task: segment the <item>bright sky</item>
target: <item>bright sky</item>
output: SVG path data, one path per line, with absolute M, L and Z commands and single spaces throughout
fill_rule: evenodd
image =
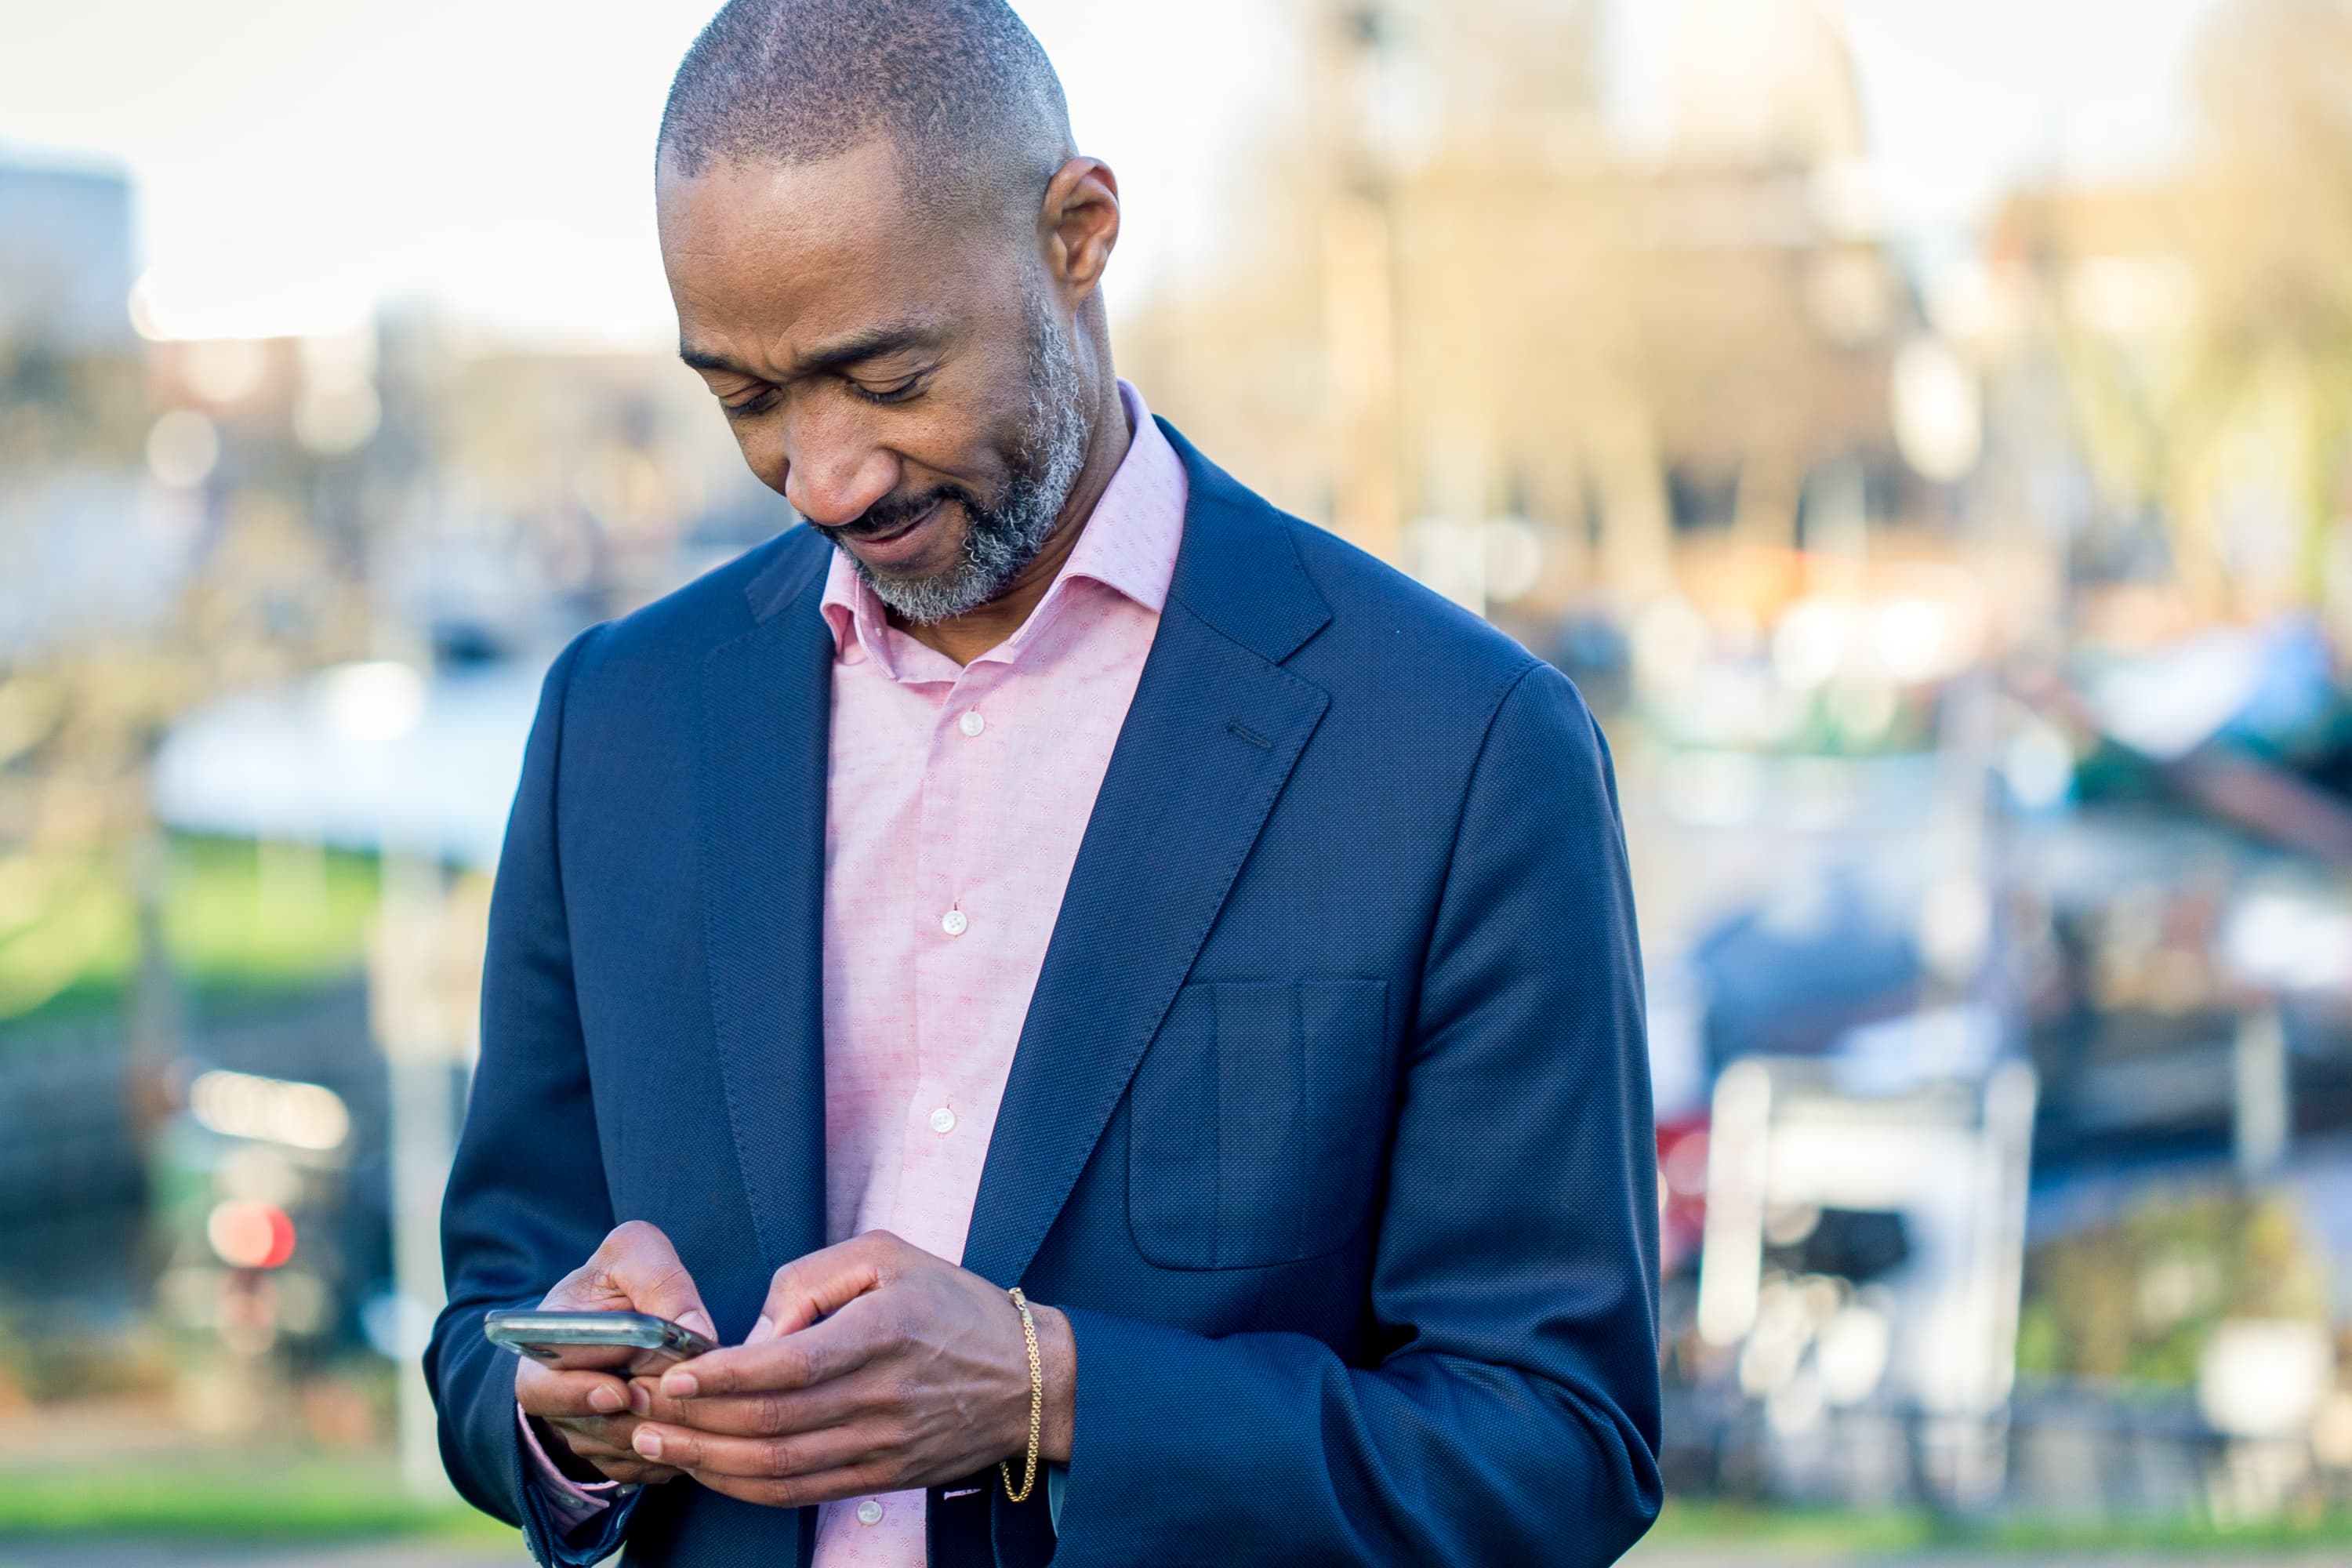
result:
M 675 331 L 654 250 L 650 147 L 670 71 L 715 0 L 76 0 L 16 8 L 0 57 L 0 158 L 114 162 L 134 174 L 152 310 L 165 330 L 195 336 L 331 330 L 354 323 L 376 300 L 421 293 L 509 333 L 656 343 Z M 1845 0 L 1883 188 L 1900 220 L 1930 232 L 1961 224 L 2011 177 L 2055 172 L 2109 173 L 2158 161 L 2179 141 L 2180 72 L 2207 0 Z M 1118 169 L 1129 208 L 1113 309 L 1199 251 L 1220 164 L 1288 90 L 1298 68 L 1268 0 L 1015 0 L 1062 70 L 1081 143 Z M 1675 32 L 1687 0 L 1613 0 L 1612 117 L 1635 143 L 1661 133 Z

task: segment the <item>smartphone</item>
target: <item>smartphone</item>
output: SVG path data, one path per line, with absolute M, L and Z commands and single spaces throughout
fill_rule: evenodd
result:
M 595 1370 L 621 1376 L 649 1375 L 674 1363 L 700 1355 L 719 1348 L 711 1339 L 664 1318 L 632 1311 L 582 1311 L 509 1310 L 486 1313 L 483 1332 L 491 1342 L 563 1370 Z

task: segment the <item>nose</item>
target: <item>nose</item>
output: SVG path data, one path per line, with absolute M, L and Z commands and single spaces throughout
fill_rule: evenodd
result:
M 811 409 L 793 418 L 784 434 L 785 480 L 782 493 L 797 512 L 811 522 L 830 527 L 850 522 L 892 493 L 899 482 L 899 461 L 888 449 L 871 438 L 854 419 L 831 416 L 824 411 Z

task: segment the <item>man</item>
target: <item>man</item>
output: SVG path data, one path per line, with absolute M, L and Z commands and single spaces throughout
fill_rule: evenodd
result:
M 1657 1509 L 1654 1170 L 1633 921 L 1605 743 L 1567 680 L 1474 617 L 1255 497 L 1157 421 L 1112 368 L 1100 284 L 1120 223 L 1112 172 L 1075 151 L 1052 68 L 1003 0 L 732 0 L 688 54 L 661 129 L 656 209 L 685 355 L 722 405 L 749 463 L 806 521 L 664 599 L 575 637 L 547 675 L 493 900 L 479 1070 L 444 1215 L 450 1297 L 427 1355 L 451 1477 L 475 1504 L 522 1525 L 541 1562 L 741 1564 L 1609 1563 Z M 485 1342 L 484 1311 L 543 1303 L 678 1319 L 724 1347 L 656 1377 L 550 1371 Z

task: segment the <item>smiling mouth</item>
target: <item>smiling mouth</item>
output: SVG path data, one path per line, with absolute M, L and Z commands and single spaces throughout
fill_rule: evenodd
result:
M 855 523 L 834 531 L 848 543 L 866 545 L 886 543 L 900 538 L 919 529 L 936 516 L 944 505 L 946 498 L 940 497 L 918 514 L 900 524 L 878 531 L 862 531 Z

